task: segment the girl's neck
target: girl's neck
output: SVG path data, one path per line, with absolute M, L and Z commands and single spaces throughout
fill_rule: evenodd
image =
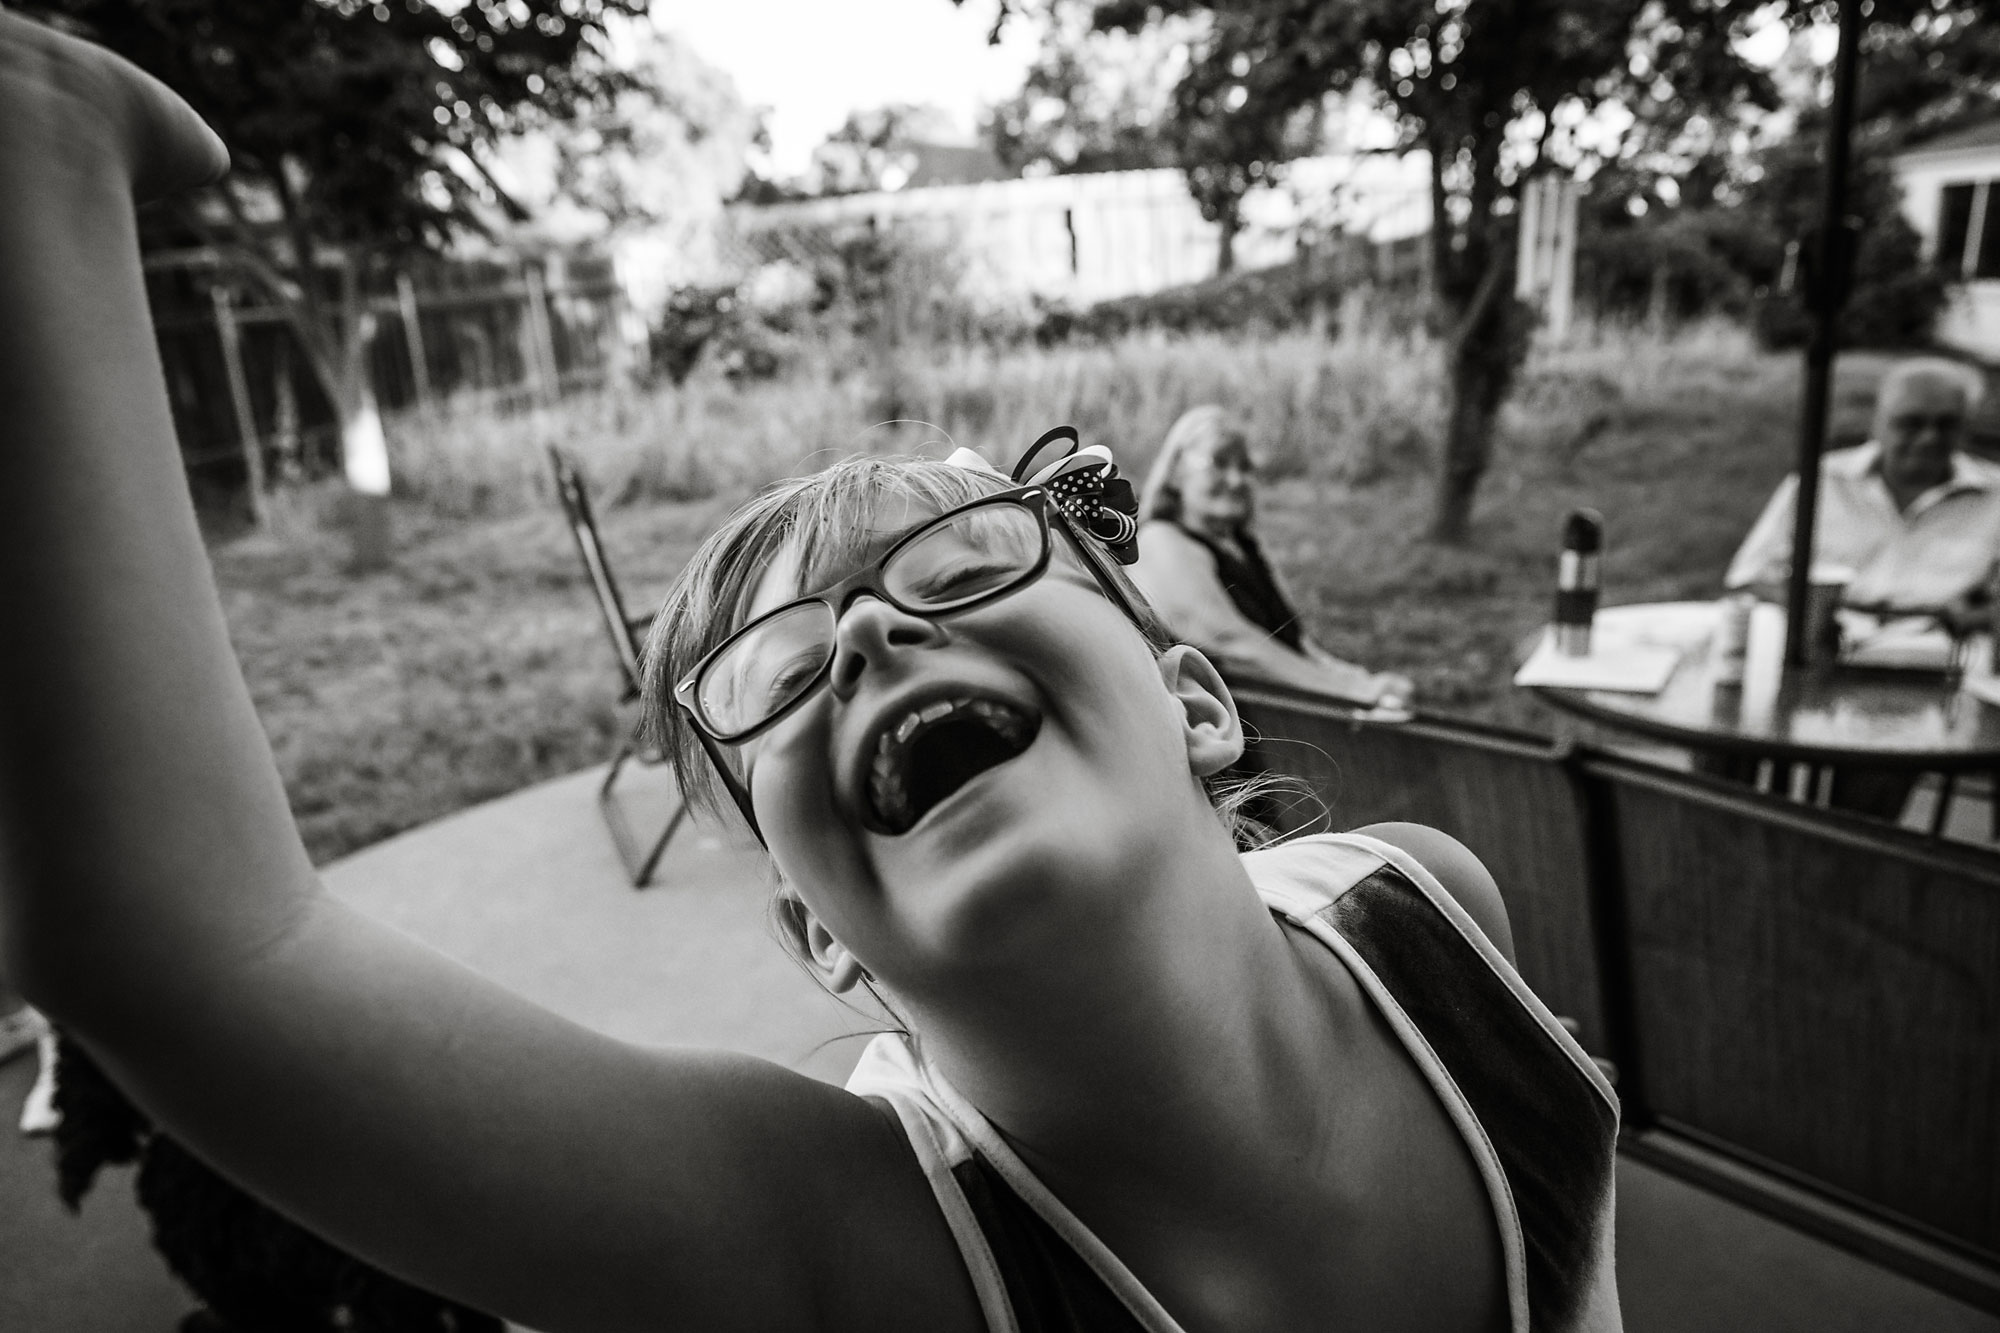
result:
M 1179 857 L 1119 926 L 1020 983 L 991 987 L 947 1013 L 919 1013 L 926 1058 L 995 1124 L 1051 1186 L 1081 1198 L 1115 1182 L 1186 1196 L 1214 1186 L 1240 1192 L 1246 1176 L 1321 1138 L 1330 1108 L 1337 1108 L 1342 1053 L 1355 1039 L 1355 1007 L 1312 946 L 1306 956 L 1258 898 L 1240 859 L 1224 843 L 1221 857 Z

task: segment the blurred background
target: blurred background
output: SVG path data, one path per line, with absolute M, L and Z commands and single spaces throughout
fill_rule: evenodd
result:
M 1789 0 L 1570 0 L 1533 6 L 1394 0 L 1212 4 L 1066 0 L 384 0 L 43 0 L 24 9 L 113 45 L 184 93 L 229 142 L 236 168 L 222 185 L 141 218 L 160 352 L 231 624 L 313 854 L 324 861 L 446 812 L 601 759 L 622 733 L 605 646 L 555 503 L 545 445 L 578 459 L 634 609 L 654 601 L 703 533 L 761 483 L 851 452 L 975 447 L 1003 466 L 1049 425 L 1073 421 L 1136 478 L 1185 407 L 1219 401 L 1246 420 L 1265 482 L 1260 532 L 1319 640 L 1343 656 L 1412 677 L 1429 709 L 1548 729 L 1508 683 L 1524 636 L 1545 621 L 1559 519 L 1576 503 L 1605 514 L 1607 602 L 1714 596 L 1732 549 L 1795 454 L 1833 35 L 1830 10 Z M 1875 0 L 1862 49 L 1850 231 L 1855 240 L 1830 443 L 1861 440 L 1881 368 L 1916 347 L 2000 361 L 2000 15 L 1972 0 Z M 2000 445 L 1991 398 L 1973 445 Z

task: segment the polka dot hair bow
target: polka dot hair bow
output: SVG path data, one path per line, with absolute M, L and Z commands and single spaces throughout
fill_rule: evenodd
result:
M 1130 483 L 1119 476 L 1109 448 L 1099 445 L 1081 446 L 1077 428 L 1065 424 L 1045 432 L 1015 464 L 1011 477 L 1017 484 L 1045 486 L 1054 501 L 1076 527 L 1094 536 L 1119 563 L 1129 565 L 1137 559 L 1137 500 Z M 990 472 L 995 471 L 976 453 L 962 448 L 952 453 L 949 462 Z

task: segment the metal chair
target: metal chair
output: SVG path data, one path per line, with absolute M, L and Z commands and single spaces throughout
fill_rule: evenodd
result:
M 641 691 L 641 650 L 653 617 L 629 615 L 603 550 L 586 486 L 573 462 L 552 445 L 548 450 L 560 504 L 582 562 L 621 675 L 620 706 L 637 702 Z M 685 805 L 678 805 L 659 833 L 648 842 L 636 834 L 614 793 L 615 784 L 628 760 L 652 766 L 666 761 L 664 756 L 641 741 L 635 722 L 619 740 L 598 793 L 599 808 L 633 887 L 647 887 L 664 851 L 686 814 Z

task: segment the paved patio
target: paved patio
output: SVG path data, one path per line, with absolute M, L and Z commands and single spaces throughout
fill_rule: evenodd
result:
M 696 827 L 683 828 L 651 889 L 628 888 L 595 812 L 593 771 L 530 789 L 382 843 L 327 869 L 333 891 L 569 1017 L 623 1038 L 653 1044 L 699 1044 L 741 1049 L 835 1081 L 852 1066 L 871 1020 L 826 996 L 778 947 L 763 923 L 769 877 L 757 852 Z M 1920 1329 L 1949 1333 L 2000 1333 L 2000 1321 L 1639 1164 L 1625 1160 L 1620 1167 L 1619 1264 L 1627 1327 L 1635 1333 Z M 109 1172 L 75 1218 L 54 1200 L 47 1145 L 0 1130 L 0 1330 L 63 1333 L 168 1333 L 190 1304 L 150 1249 L 126 1173 Z M 10 1118 L 29 1082 L 30 1061 L 0 1068 L 0 1107 Z M 665 799 L 634 784 L 637 801 Z

